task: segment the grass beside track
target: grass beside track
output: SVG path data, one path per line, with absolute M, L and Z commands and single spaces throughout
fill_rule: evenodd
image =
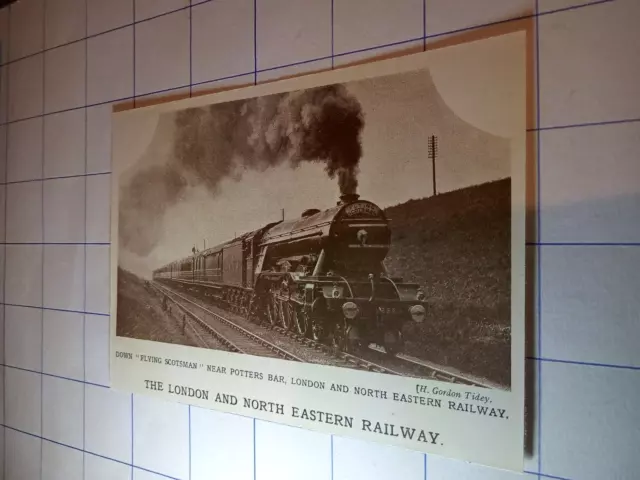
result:
M 392 247 L 385 263 L 390 273 L 423 286 L 430 305 L 425 322 L 408 330 L 407 354 L 422 358 L 480 376 L 504 385 L 510 385 L 510 354 L 511 332 L 510 324 L 511 264 L 511 198 L 510 179 L 505 179 L 427 198 L 409 201 L 386 209 L 392 231 Z

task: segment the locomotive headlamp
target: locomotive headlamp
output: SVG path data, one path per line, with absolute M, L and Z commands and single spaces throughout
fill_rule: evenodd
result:
M 358 315 L 359 311 L 358 306 L 353 302 L 347 302 L 343 304 L 342 308 L 344 316 L 348 319 L 353 319 Z
M 425 308 L 421 305 L 413 305 L 409 310 L 409 312 L 412 318 L 415 322 L 420 323 L 424 321 L 426 316 L 426 312 Z
M 417 292 L 416 296 L 416 300 L 421 301 L 423 301 L 424 300 L 426 296 L 423 290 L 421 289 L 420 288 Z

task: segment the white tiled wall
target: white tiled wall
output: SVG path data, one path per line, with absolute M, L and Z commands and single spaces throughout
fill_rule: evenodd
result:
M 110 103 L 161 91 L 186 92 L 225 85 L 244 84 L 317 69 L 429 42 L 456 31 L 533 15 L 537 23 L 539 183 L 539 241 L 533 243 L 539 295 L 535 300 L 536 356 L 527 360 L 532 386 L 527 403 L 532 411 L 525 477 L 572 479 L 636 479 L 640 470 L 640 421 L 637 406 L 640 395 L 640 296 L 640 81 L 640 0 L 527 0 L 20 0 L 0 12 L 0 241 L 2 343 L 0 468 L 6 480 L 305 479 L 333 480 L 516 479 L 517 475 L 390 447 L 316 433 L 122 393 L 104 387 L 108 383 Z

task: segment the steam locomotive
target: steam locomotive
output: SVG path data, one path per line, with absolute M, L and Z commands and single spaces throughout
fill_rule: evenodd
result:
M 381 209 L 372 202 L 360 200 L 357 194 L 344 194 L 335 207 L 326 210 L 310 209 L 303 212 L 300 218 L 270 223 L 259 229 L 242 235 L 227 242 L 201 251 L 193 250 L 193 254 L 161 267 L 153 272 L 153 278 L 159 281 L 187 285 L 221 301 L 230 309 L 257 323 L 264 322 L 287 329 L 347 352 L 367 347 L 371 342 L 381 346 L 391 355 L 404 351 L 403 325 L 412 322 L 424 322 L 426 314 L 425 294 L 419 285 L 388 276 L 383 263 L 390 247 L 391 234 L 388 221 Z

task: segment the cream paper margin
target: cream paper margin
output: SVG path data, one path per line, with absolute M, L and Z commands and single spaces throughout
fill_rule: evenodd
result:
M 114 113 L 112 124 L 111 278 L 110 377 L 113 388 L 242 415 L 322 432 L 384 443 L 509 470 L 521 472 L 523 468 L 524 424 L 525 242 L 525 199 L 527 75 L 527 43 L 525 30 L 462 44 L 331 71 Z M 510 139 L 512 155 L 511 174 L 512 216 L 511 369 L 511 391 L 503 391 L 312 364 L 300 363 L 116 336 L 118 240 L 118 179 L 122 170 L 118 162 L 119 139 L 124 131 L 135 129 L 136 121 L 165 112 L 410 71 L 428 67 L 440 95 L 456 114 L 476 127 Z M 463 392 L 477 392 L 491 397 L 490 407 L 507 409 L 508 420 L 476 415 L 447 409 L 448 396 L 422 395 L 443 400 L 441 409 L 334 392 L 271 383 L 266 381 L 267 373 L 326 381 L 327 387 L 333 382 L 356 386 L 416 395 L 416 384 L 426 385 L 430 393 L 435 388 L 460 392 L 464 398 L 452 400 L 465 401 Z M 263 381 L 114 358 L 116 350 L 147 355 L 262 372 L 266 375 Z M 362 431 L 360 425 L 361 418 L 440 433 L 438 446 Z M 353 430 L 294 418 L 288 415 L 291 405 L 355 417 Z M 191 399 L 145 389 L 144 379 L 211 390 L 210 401 Z M 284 416 L 241 408 L 243 396 L 286 404 Z M 216 392 L 231 393 L 239 398 L 238 407 L 214 402 Z

